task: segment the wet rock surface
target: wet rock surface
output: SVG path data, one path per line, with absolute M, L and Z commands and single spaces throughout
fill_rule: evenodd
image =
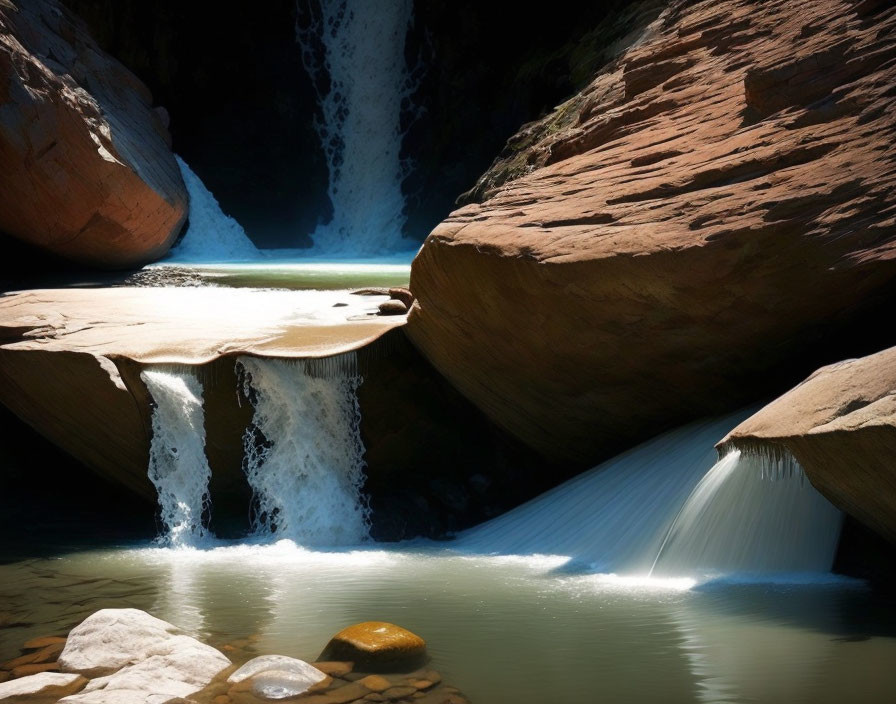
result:
M 179 633 L 174 626 L 136 609 L 105 609 L 92 615 L 69 633 L 68 639 L 55 635 L 26 642 L 22 649 L 41 652 L 48 647 L 67 649 L 61 661 L 68 670 L 78 665 L 84 672 L 104 674 L 91 678 L 79 673 L 47 673 L 20 675 L 8 671 L 10 662 L 0 665 L 0 702 L 51 704 L 156 704 L 160 702 L 200 704 L 258 704 L 284 700 L 305 702 L 309 704 L 345 704 L 362 701 L 437 704 L 470 704 L 457 688 L 444 684 L 440 673 L 428 667 L 412 669 L 409 664 L 425 655 L 425 644 L 420 637 L 398 626 L 380 622 L 363 622 L 338 633 L 324 651 L 334 652 L 333 643 L 347 644 L 359 661 L 321 661 L 312 663 L 280 655 L 260 655 L 253 657 L 258 639 L 257 635 L 224 644 L 218 650 Z M 378 665 L 407 665 L 404 669 L 374 673 L 360 666 L 361 661 Z M 221 651 L 249 659 L 239 666 L 231 664 Z
M 426 657 L 426 642 L 415 634 L 399 626 L 385 622 L 364 622 L 350 626 L 336 634 L 326 646 L 319 659 L 352 661 L 363 671 L 399 671 L 412 668 L 422 663 Z

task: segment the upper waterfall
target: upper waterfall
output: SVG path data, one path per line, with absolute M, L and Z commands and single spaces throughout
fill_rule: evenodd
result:
M 329 174 L 328 194 L 333 208 L 332 221 L 318 226 L 312 236 L 314 244 L 312 252 L 326 255 L 370 257 L 411 249 L 401 236 L 405 220 L 402 184 L 408 169 L 400 154 L 403 134 L 401 116 L 413 85 L 405 58 L 405 39 L 412 16 L 412 0 L 390 0 L 386 2 L 367 2 L 363 0 L 319 0 L 319 5 L 308 9 L 308 26 L 297 26 L 297 39 L 301 45 L 303 62 L 317 87 L 321 110 L 316 126 L 326 156 Z
M 187 230 L 178 243 L 171 250 L 165 260 L 181 263 L 244 261 L 258 259 L 263 255 L 254 245 L 238 222 L 223 212 L 214 196 L 181 157 L 175 156 L 190 198 L 189 220 Z

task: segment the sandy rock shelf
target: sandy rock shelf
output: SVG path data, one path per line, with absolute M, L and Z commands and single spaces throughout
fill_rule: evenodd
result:
M 322 359 L 323 368 L 335 357 L 369 346 L 404 324 L 406 315 L 376 316 L 376 311 L 389 295 L 354 295 L 347 291 L 285 291 L 201 287 L 193 288 L 131 288 L 34 290 L 0 296 L 0 401 L 39 432 L 87 466 L 153 501 L 154 491 L 145 474 L 151 434 L 149 397 L 139 372 L 150 364 L 193 364 L 206 382 L 206 412 L 214 427 L 221 428 L 224 440 L 211 442 L 212 467 L 222 481 L 237 475 L 239 451 L 226 444 L 240 441 L 248 407 L 237 404 L 234 359 L 240 355 L 297 359 Z
M 404 316 L 376 316 L 378 305 L 388 300 L 388 296 L 358 296 L 345 291 L 290 291 L 204 287 L 170 288 L 51 289 L 16 292 L 0 298 L 0 346 L 1 350 L 90 353 L 98 357 L 125 358 L 144 364 L 178 363 L 202 365 L 222 356 L 242 354 L 289 358 L 318 358 L 344 353 L 363 347 L 405 322 Z

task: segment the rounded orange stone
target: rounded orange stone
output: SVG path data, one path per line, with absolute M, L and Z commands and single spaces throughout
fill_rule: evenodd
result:
M 332 638 L 318 659 L 327 660 L 354 661 L 359 672 L 396 672 L 417 668 L 426 658 L 426 643 L 420 636 L 392 623 L 372 621 L 359 623 L 345 628 Z

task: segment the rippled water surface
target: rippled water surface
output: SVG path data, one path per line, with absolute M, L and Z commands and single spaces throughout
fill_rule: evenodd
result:
M 691 583 L 687 580 L 634 580 L 578 572 L 561 557 L 476 557 L 431 548 L 311 553 L 284 542 L 267 546 L 233 546 L 201 551 L 145 548 L 85 551 L 49 559 L 35 559 L 0 565 L 0 660 L 17 655 L 20 644 L 32 636 L 63 632 L 100 607 L 141 607 L 217 646 L 236 645 L 228 654 L 241 661 L 257 653 L 280 653 L 313 660 L 333 633 L 351 623 L 366 620 L 391 620 L 425 637 L 436 669 L 478 703 L 700 702 L 893 702 L 896 685 L 896 619 L 887 605 L 877 602 L 861 584 L 831 577 L 806 584 Z

